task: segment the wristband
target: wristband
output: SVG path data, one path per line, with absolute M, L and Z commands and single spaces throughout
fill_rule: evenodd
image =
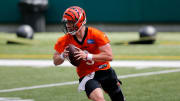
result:
M 87 60 L 92 60 L 93 58 L 93 54 L 89 54 L 88 52 L 87 56 Z
M 58 56 L 60 56 L 60 58 L 64 60 L 65 59 L 63 55 L 63 53 L 62 53 Z

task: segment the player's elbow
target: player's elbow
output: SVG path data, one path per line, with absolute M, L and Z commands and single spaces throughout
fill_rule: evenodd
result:
M 112 61 L 113 59 L 112 55 L 110 58 L 109 56 L 109 61 Z
M 113 58 L 112 54 L 109 54 L 108 57 L 108 61 L 112 61 L 113 59 Z
M 65 61 L 54 61 L 54 65 L 57 66 L 63 63 Z
M 54 65 L 56 66 L 60 65 L 58 63 L 54 61 Z
M 57 66 L 63 63 L 64 62 L 57 59 L 53 59 L 53 62 L 55 66 Z
M 53 63 L 56 67 L 58 65 L 58 61 L 53 57 Z
M 62 64 L 64 61 L 63 59 L 62 61 L 56 53 L 53 57 L 53 62 L 55 66 Z
M 64 59 L 61 59 L 59 55 L 61 55 L 57 52 L 55 52 L 53 56 L 53 63 L 56 67 L 57 66 L 63 63 L 64 61 Z
M 106 52 L 108 53 L 104 53 L 106 54 L 106 58 L 104 58 L 106 62 L 107 61 L 112 61 L 113 60 L 113 56 L 111 52 Z
M 58 65 L 57 61 L 53 61 L 54 65 L 57 66 Z

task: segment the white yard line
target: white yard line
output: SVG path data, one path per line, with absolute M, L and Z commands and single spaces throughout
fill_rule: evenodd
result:
M 19 91 L 28 90 L 40 88 L 44 88 L 51 87 L 60 86 L 69 85 L 78 84 L 78 81 L 73 81 L 69 82 L 58 83 L 50 84 L 40 85 L 28 87 L 17 88 L 9 89 L 0 90 L 0 93 L 10 92 Z M 152 75 L 165 74 L 169 73 L 180 72 L 180 69 L 176 69 L 174 70 L 170 70 L 158 71 L 154 72 L 140 73 L 133 74 L 125 75 L 118 76 L 118 78 L 122 79 L 135 77 L 148 76 Z
M 17 97 L 0 97 L 0 101 L 35 101 L 32 99 L 24 99 Z
M 144 61 L 138 60 L 140 61 L 134 60 L 130 60 L 128 61 L 114 61 L 110 62 L 111 66 L 114 67 L 133 67 L 140 68 L 157 67 L 171 67 L 180 68 L 180 61 Z M 0 66 L 22 66 L 39 67 L 45 67 L 54 66 L 53 61 L 51 60 L 12 60 L 0 59 Z M 66 61 L 61 65 L 60 66 L 72 67 L 72 65 L 67 61 Z

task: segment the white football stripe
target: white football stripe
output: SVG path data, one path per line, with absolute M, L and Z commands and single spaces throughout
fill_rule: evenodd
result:
M 0 101 L 35 101 L 32 99 L 22 99 L 18 97 L 0 97 Z
M 28 87 L 17 88 L 9 89 L 0 90 L 0 93 L 10 92 L 19 91 L 27 90 L 40 88 L 44 88 L 51 87 L 60 86 L 69 85 L 78 84 L 78 81 L 73 81 L 69 82 L 60 83 L 50 84 L 40 85 Z M 164 74 L 176 72 L 180 72 L 180 69 L 177 69 L 173 70 L 169 70 L 159 71 L 153 72 L 141 73 L 131 74 L 118 76 L 118 78 L 122 79 L 127 78 L 137 77 L 146 76 L 155 75 L 160 74 Z
M 140 61 L 135 60 L 131 60 L 125 61 L 116 60 L 109 63 L 112 65 L 110 66 L 115 67 L 134 67 L 138 68 L 155 67 L 171 67 L 180 68 L 180 61 L 144 61 L 138 60 Z M 54 66 L 53 61 L 51 60 L 12 60 L 4 59 L 0 59 L 0 66 L 23 66 L 40 67 L 45 67 Z M 67 61 L 65 61 L 61 66 L 60 64 L 60 68 L 62 66 L 68 67 L 72 67 L 72 65 Z
M 17 91 L 28 90 L 33 89 L 42 88 L 53 87 L 57 86 L 70 85 L 76 84 L 79 82 L 77 81 L 71 81 L 73 82 L 68 82 L 60 83 L 50 84 L 40 85 L 28 87 L 16 88 L 10 89 L 0 90 L 0 93 L 5 92 L 12 92 Z

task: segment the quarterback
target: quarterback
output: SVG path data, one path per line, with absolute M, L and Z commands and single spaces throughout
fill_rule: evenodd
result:
M 111 66 L 110 65 L 109 61 L 113 61 L 112 51 L 110 43 L 110 41 L 106 35 L 106 34 L 96 28 L 90 27 L 85 26 L 86 22 L 86 16 L 85 11 L 81 8 L 77 6 L 73 6 L 68 8 L 67 8 L 64 13 L 62 18 L 62 22 L 64 25 L 64 29 L 65 35 L 59 38 L 58 39 L 54 47 L 55 51 L 53 58 L 54 62 L 55 65 L 59 65 L 63 63 L 65 59 L 67 59 L 69 55 L 69 51 L 67 49 L 69 44 L 73 44 L 76 48 L 78 50 L 76 53 L 75 57 L 78 59 L 82 59 L 81 63 L 76 67 L 76 71 L 79 77 L 79 85 L 78 89 L 81 91 L 85 91 L 87 96 L 90 100 L 97 101 L 105 101 L 103 93 L 103 90 L 107 93 L 112 101 L 123 101 L 125 100 L 124 96 L 120 87 L 121 86 L 121 82 L 117 77 L 115 72 Z

